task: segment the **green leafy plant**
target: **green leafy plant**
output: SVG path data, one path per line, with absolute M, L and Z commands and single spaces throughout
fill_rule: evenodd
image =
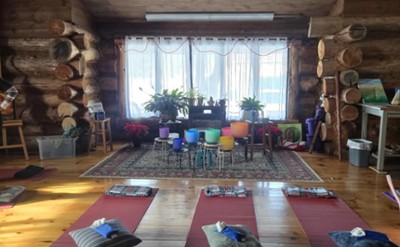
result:
M 185 95 L 186 99 L 187 100 L 189 105 L 191 106 L 195 105 L 195 103 L 196 99 L 199 94 L 199 93 L 198 89 L 194 88 L 190 88 L 190 89 L 186 91 Z
M 149 101 L 145 102 L 144 107 L 145 111 L 150 112 L 157 113 L 157 112 L 161 113 L 162 120 L 171 120 L 175 120 L 179 112 L 186 116 L 188 109 L 188 104 L 184 93 L 178 89 L 174 89 L 170 91 L 168 89 L 164 89 L 161 93 L 156 93 L 153 95 L 151 95 L 151 99 Z M 164 115 L 168 115 L 167 117 Z
M 256 99 L 255 95 L 252 97 L 245 97 L 241 100 L 240 105 L 240 109 L 246 111 L 263 111 L 263 109 L 264 105 L 260 101 Z

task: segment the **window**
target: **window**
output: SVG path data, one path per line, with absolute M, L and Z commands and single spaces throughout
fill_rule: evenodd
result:
M 239 119 L 240 115 L 239 103 L 242 98 L 254 95 L 265 104 L 264 116 L 273 119 L 284 119 L 286 115 L 287 69 L 287 38 L 244 38 L 164 37 L 153 38 L 139 37 L 128 37 L 125 39 L 126 65 L 126 113 L 128 118 L 148 117 L 154 114 L 144 112 L 143 103 L 147 101 L 150 95 L 165 89 L 171 90 L 177 88 L 186 91 L 190 87 L 196 88 L 208 98 L 212 96 L 214 100 L 222 98 L 228 99 L 227 110 L 227 117 L 231 119 Z

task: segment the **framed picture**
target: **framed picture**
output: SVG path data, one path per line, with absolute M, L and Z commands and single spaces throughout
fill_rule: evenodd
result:
M 362 99 L 363 103 L 388 103 L 388 99 L 383 87 L 382 83 L 380 79 L 360 79 L 358 83 L 358 87 L 360 90 L 362 95 Z

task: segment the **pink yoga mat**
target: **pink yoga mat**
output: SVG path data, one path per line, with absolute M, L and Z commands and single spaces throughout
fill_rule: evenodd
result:
M 67 247 L 76 246 L 69 234 L 70 231 L 90 226 L 93 222 L 93 221 L 101 218 L 112 219 L 120 219 L 126 228 L 133 233 L 136 229 L 151 203 L 158 189 L 153 188 L 153 192 L 151 196 L 147 197 L 132 197 L 112 196 L 102 195 L 81 217 L 58 238 L 51 246 L 56 247 Z
M 286 197 L 290 205 L 302 227 L 304 231 L 307 235 L 312 246 L 319 247 L 323 246 L 326 247 L 336 247 L 337 245 L 331 239 L 328 234 L 329 232 L 339 230 L 350 231 L 356 227 L 360 227 L 365 229 L 369 229 L 368 225 L 349 207 L 341 199 L 315 198 L 293 197 Z
M 258 238 L 258 234 L 256 218 L 254 209 L 253 198 L 250 191 L 248 197 L 243 198 L 233 197 L 207 197 L 202 190 L 197 204 L 185 247 L 209 247 L 207 239 L 202 229 L 202 226 L 207 225 L 214 224 L 218 221 L 223 221 L 227 224 L 240 224 L 248 226 L 253 235 Z

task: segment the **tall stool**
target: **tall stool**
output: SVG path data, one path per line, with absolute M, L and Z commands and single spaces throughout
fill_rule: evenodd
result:
M 104 152 L 105 153 L 107 153 L 107 147 L 109 144 L 111 152 L 113 149 L 112 142 L 111 127 L 110 123 L 111 119 L 107 118 L 103 120 L 91 120 L 90 127 L 90 136 L 88 152 L 89 152 L 92 147 L 96 148 L 101 142 Z M 92 142 L 92 138 L 94 135 L 94 142 Z M 94 144 L 93 146 L 91 145 Z
M 170 138 L 163 138 L 157 137 L 154 139 L 153 148 L 153 153 L 155 150 L 157 145 L 160 145 L 161 150 L 162 158 L 165 159 L 168 157 L 168 142 L 170 142 L 173 140 Z
M 206 165 L 211 166 L 212 164 L 212 155 L 216 153 L 217 159 L 218 162 L 218 151 L 220 144 L 218 143 L 205 143 L 207 142 L 203 143 L 203 156 L 202 154 L 203 162 L 203 169 L 206 170 Z
M 2 146 L 0 146 L 0 149 L 20 148 L 23 148 L 24 155 L 26 160 L 29 160 L 26 144 L 22 128 L 23 124 L 22 120 L 5 120 L 4 122 L 3 120 L 2 131 Z M 18 129 L 20 139 L 21 143 L 19 144 L 8 144 L 7 139 L 7 129 L 13 127 L 17 127 Z

